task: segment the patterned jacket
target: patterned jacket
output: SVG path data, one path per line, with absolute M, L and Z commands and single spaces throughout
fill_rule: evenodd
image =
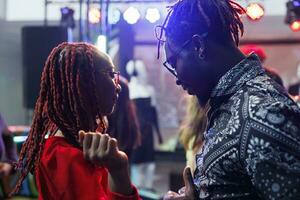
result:
M 213 91 L 209 102 L 210 108 L 208 112 L 208 124 L 205 135 L 205 143 L 201 153 L 196 156 L 197 168 L 195 172 L 194 182 L 198 190 L 200 199 L 241 199 L 245 200 L 250 199 L 256 200 L 261 199 L 289 199 L 293 200 L 300 199 L 300 111 L 298 107 L 295 103 L 288 95 L 283 88 L 266 75 L 256 55 L 252 54 L 234 67 L 221 78 Z

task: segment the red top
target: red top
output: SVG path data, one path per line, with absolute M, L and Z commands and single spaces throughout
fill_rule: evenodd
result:
M 134 200 L 138 200 L 139 198 L 136 188 L 134 186 L 134 194 L 131 196 L 126 196 L 109 191 L 108 182 L 108 172 L 106 168 L 96 166 L 84 159 L 82 151 L 68 143 L 64 137 L 52 137 L 47 139 L 41 159 L 36 171 L 36 181 L 39 194 L 39 200 L 80 200 Z

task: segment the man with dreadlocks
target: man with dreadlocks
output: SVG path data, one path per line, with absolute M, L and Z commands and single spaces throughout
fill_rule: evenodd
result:
M 186 185 L 185 190 L 180 190 L 179 194 L 171 191 L 166 194 L 165 199 L 284 199 L 300 199 L 300 111 L 295 103 L 282 88 L 267 76 L 258 58 L 255 54 L 244 56 L 237 47 L 239 40 L 239 33 L 243 33 L 243 26 L 240 17 L 244 9 L 232 0 L 179 0 L 176 4 L 170 7 L 169 13 L 163 25 L 158 27 L 159 46 L 163 41 L 165 43 L 166 61 L 163 65 L 177 78 L 177 84 L 181 85 L 189 94 L 196 95 L 200 104 L 206 108 L 208 121 L 204 137 L 204 145 L 200 153 L 196 155 L 197 168 L 192 179 L 189 167 L 185 169 L 183 177 Z
M 52 200 L 60 199 L 69 200 L 102 200 L 106 199 L 119 200 L 135 200 L 139 199 L 136 189 L 131 184 L 128 172 L 128 159 L 125 153 L 118 150 L 116 140 L 104 133 L 106 129 L 103 116 L 111 114 L 119 92 L 118 73 L 114 69 L 111 59 L 105 54 L 98 51 L 94 46 L 84 43 L 63 43 L 53 49 L 46 62 L 42 75 L 40 93 L 35 107 L 33 123 L 27 139 L 22 148 L 19 160 L 16 167 L 21 169 L 21 176 L 13 193 L 18 190 L 26 175 L 30 172 L 35 173 L 37 186 L 39 193 L 39 199 Z

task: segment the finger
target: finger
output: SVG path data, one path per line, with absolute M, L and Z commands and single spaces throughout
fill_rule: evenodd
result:
M 95 151 L 98 150 L 100 142 L 101 135 L 98 133 L 96 133 L 92 135 L 92 138 L 91 149 Z
M 178 190 L 178 194 L 184 194 L 185 192 L 185 187 L 183 187 Z
M 80 130 L 79 133 L 79 142 L 82 146 L 83 145 L 83 141 L 85 132 L 82 130 Z
M 185 195 L 180 195 L 177 193 L 172 191 L 168 191 L 168 192 L 164 197 L 163 199 L 166 200 L 186 200 L 185 197 Z
M 102 136 L 101 134 L 100 141 L 100 142 L 98 146 L 98 150 L 103 154 L 107 151 L 108 145 L 108 141 L 110 137 L 109 138 L 108 134 L 103 134 Z
M 193 178 L 192 176 L 190 167 L 185 167 L 183 174 L 184 183 L 186 187 L 189 186 L 193 185 Z
M 178 196 L 179 194 L 173 191 L 169 191 L 168 190 L 167 195 L 174 196 Z
M 191 168 L 190 167 L 186 167 L 184 170 L 183 175 L 183 177 L 185 185 L 186 189 L 185 187 L 186 195 L 188 196 L 195 197 L 196 193 L 196 189 L 194 183 L 193 177 L 191 172 Z
M 112 154 L 117 152 L 118 150 L 118 144 L 116 139 L 114 138 L 110 138 L 108 142 L 108 154 Z
M 84 152 L 85 152 L 90 149 L 92 140 L 92 133 L 88 132 L 89 133 L 84 133 L 83 146 L 83 148 Z
M 175 196 L 179 195 L 178 194 L 172 191 L 168 191 L 166 195 L 165 193 L 163 200 L 172 200 Z

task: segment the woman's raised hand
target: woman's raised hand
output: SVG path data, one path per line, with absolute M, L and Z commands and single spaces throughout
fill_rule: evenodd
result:
M 80 142 L 83 147 L 83 152 L 85 159 L 86 159 L 100 166 L 106 167 L 110 173 L 129 168 L 128 167 L 128 158 L 126 154 L 118 149 L 117 140 L 111 137 L 107 134 L 102 134 L 98 132 L 89 132 L 79 131 L 79 138 Z

